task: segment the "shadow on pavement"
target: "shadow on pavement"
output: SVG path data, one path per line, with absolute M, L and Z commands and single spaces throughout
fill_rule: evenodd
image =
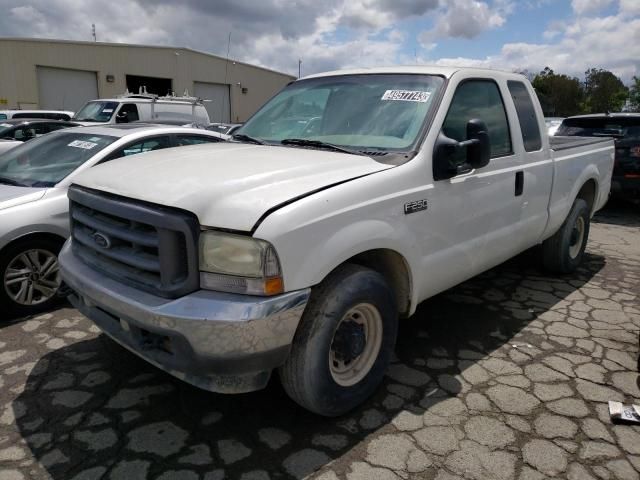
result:
M 191 470 L 194 475 L 183 472 L 172 478 L 238 479 L 243 472 L 268 471 L 272 478 L 301 478 L 340 457 L 332 467 L 338 472 L 344 471 L 350 459 L 366 457 L 362 440 L 369 434 L 393 430 L 390 422 L 401 409 L 421 414 L 460 392 L 459 373 L 508 342 L 540 313 L 544 313 L 592 278 L 604 265 L 604 257 L 589 254 L 577 274 L 559 279 L 544 276 L 536 267 L 535 251 L 528 252 L 420 305 L 416 314 L 402 325 L 398 341 L 397 356 L 383 385 L 367 403 L 344 417 L 329 420 L 308 413 L 289 400 L 275 378 L 264 391 L 236 396 L 215 395 L 193 388 L 156 369 L 101 336 L 56 350 L 41 358 L 29 376 L 26 387 L 13 404 L 17 426 L 37 460 L 54 480 L 70 479 L 89 468 L 94 475 L 85 478 L 144 478 L 145 471 L 151 479 L 168 470 Z M 519 341 L 537 343 L 534 334 Z
M 633 227 L 640 227 L 640 202 L 631 202 L 616 198 L 610 198 L 610 199 L 603 209 L 596 214 L 593 221 L 597 223 L 600 223 Z

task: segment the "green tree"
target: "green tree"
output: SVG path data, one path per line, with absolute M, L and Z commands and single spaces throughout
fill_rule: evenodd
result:
M 620 111 L 627 100 L 629 91 L 619 78 L 609 71 L 602 69 L 591 68 L 585 72 L 585 95 L 586 99 L 585 104 L 587 110 L 591 113 L 600 113 Z
M 545 115 L 565 117 L 582 113 L 582 105 L 584 101 L 584 89 L 579 79 L 562 74 L 556 74 L 551 68 L 547 67 L 536 75 L 532 82 L 540 100 Z
M 640 112 L 640 78 L 635 76 L 634 75 L 632 82 L 633 82 L 629 90 L 629 98 L 631 109 L 635 112 Z

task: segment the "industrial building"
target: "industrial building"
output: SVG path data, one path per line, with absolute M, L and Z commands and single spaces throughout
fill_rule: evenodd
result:
M 266 101 L 295 77 L 264 68 L 185 48 L 135 45 L 108 43 L 15 38 L 0 38 L 0 109 L 48 109 L 77 111 L 87 100 L 114 97 L 125 92 L 137 93 L 142 85 L 150 93 L 165 95 L 171 92 L 181 96 L 186 89 L 190 94 L 210 101 L 205 104 L 212 122 L 243 122 Z

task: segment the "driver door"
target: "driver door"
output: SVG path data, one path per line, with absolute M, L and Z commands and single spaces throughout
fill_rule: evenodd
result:
M 516 156 L 513 149 L 507 112 L 500 86 L 492 79 L 471 79 L 459 83 L 440 131 L 445 135 L 460 142 L 466 140 L 466 126 L 470 119 L 478 119 L 486 122 L 491 146 L 491 160 L 486 167 L 460 174 L 449 179 L 435 181 L 429 206 L 431 227 L 425 231 L 424 254 L 426 271 L 435 273 L 435 280 L 427 280 L 426 293 L 433 294 L 437 284 L 453 286 L 513 256 L 518 245 L 512 237 L 512 227 L 519 217 L 520 201 L 514 194 L 514 171 L 508 169 L 516 164 Z M 460 148 L 459 155 L 466 159 L 466 149 Z

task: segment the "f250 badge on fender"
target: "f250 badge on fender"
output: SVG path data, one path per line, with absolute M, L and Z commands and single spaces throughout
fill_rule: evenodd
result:
M 404 212 L 407 216 L 407 214 L 415 213 L 420 211 L 427 210 L 428 204 L 427 199 L 421 199 L 423 200 L 418 200 L 410 202 L 404 204 Z

